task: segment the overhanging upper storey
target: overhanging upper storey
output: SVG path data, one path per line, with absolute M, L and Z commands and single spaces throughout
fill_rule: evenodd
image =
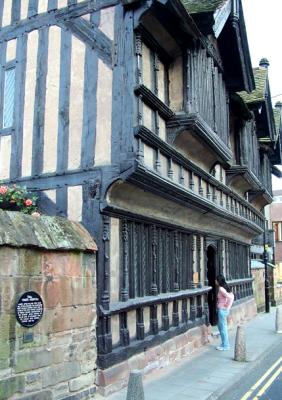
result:
M 270 156 L 271 162 L 275 165 L 280 165 L 282 162 L 282 152 L 281 147 L 282 133 L 281 116 L 282 104 L 281 102 L 277 102 L 273 111 L 275 124 L 275 139 L 272 144 L 272 150 Z M 281 178 L 281 172 L 275 168 L 274 167 L 272 173 L 280 178 Z
M 255 85 L 255 89 L 250 93 L 243 92 L 239 93 L 239 94 L 248 106 L 255 114 L 257 135 L 261 143 L 269 143 L 275 140 L 276 130 L 271 101 L 271 96 L 268 78 L 268 69 L 269 63 L 267 59 L 262 59 L 260 63 L 258 68 L 254 68 Z
M 217 39 L 217 44 L 223 63 L 227 85 L 233 91 L 245 90 L 248 92 L 254 90 L 254 81 L 248 44 L 244 19 L 241 0 L 181 0 L 185 7 L 192 17 L 203 34 L 212 39 L 213 38 Z

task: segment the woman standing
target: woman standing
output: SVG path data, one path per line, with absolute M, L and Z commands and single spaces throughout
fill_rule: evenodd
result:
M 217 277 L 215 282 L 218 287 L 217 301 L 218 323 L 218 328 L 220 333 L 221 339 L 221 345 L 215 349 L 222 351 L 226 351 L 230 348 L 228 335 L 227 320 L 230 310 L 234 300 L 234 295 L 231 290 L 226 281 L 224 276 L 220 274 Z

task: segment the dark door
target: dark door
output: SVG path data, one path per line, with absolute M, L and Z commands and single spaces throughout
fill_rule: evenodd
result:
M 209 246 L 207 249 L 207 275 L 208 285 L 212 287 L 212 289 L 208 294 L 209 319 L 211 325 L 215 325 L 217 324 L 216 303 L 216 287 L 215 283 L 216 275 L 216 252 L 214 248 L 215 247 Z

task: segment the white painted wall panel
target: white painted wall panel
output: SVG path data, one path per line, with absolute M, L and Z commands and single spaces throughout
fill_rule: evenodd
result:
M 52 25 L 49 30 L 48 60 L 48 69 L 46 83 L 46 95 L 45 116 L 44 137 L 43 160 L 43 172 L 52 172 L 56 171 L 57 157 L 58 124 L 59 89 L 60 79 L 60 56 L 61 34 L 61 28 Z
M 72 38 L 71 72 L 70 100 L 69 119 L 69 143 L 68 166 L 69 169 L 76 169 L 80 167 L 81 157 L 81 145 L 83 122 L 83 111 L 84 89 L 84 75 L 85 53 L 85 44 L 73 36 Z
M 82 218 L 82 186 L 75 186 L 71 187 L 68 187 L 68 210 L 67 214 L 69 220 L 81 222 Z
M 98 74 L 97 97 L 97 110 L 96 133 L 95 161 L 95 165 L 109 165 L 111 162 L 111 134 L 112 126 L 111 122 L 112 116 L 112 70 L 108 67 L 99 59 L 98 66 Z
M 152 89 L 152 74 L 151 59 L 150 50 L 143 42 L 142 45 L 142 73 L 143 83 L 147 88 Z
M 63 8 L 67 6 L 67 0 L 58 0 L 58 9 L 61 8 Z
M 28 16 L 28 5 L 29 1 L 27 0 L 21 0 L 21 4 L 20 19 L 22 20 L 27 18 Z
M 48 0 L 39 0 L 38 3 L 38 14 L 47 12 L 48 10 Z
M 150 168 L 150 169 L 154 169 L 154 149 L 145 144 L 144 145 L 144 164 Z
M 3 13 L 2 22 L 2 27 L 7 26 L 11 24 L 11 18 L 12 4 L 12 0 L 5 0 L 4 3 Z
M 6 62 L 8 62 L 14 60 L 16 57 L 16 52 L 17 40 L 15 39 L 7 42 L 6 57 Z
M 51 190 L 46 190 L 42 192 L 54 203 L 56 203 L 56 190 L 50 189 Z
M 23 143 L 22 166 L 22 176 L 31 176 L 32 146 L 33 125 L 34 115 L 34 107 L 35 97 L 36 77 L 37 61 L 38 43 L 38 31 L 35 30 L 28 35 L 27 50 L 27 66 L 26 71 L 25 94 L 24 113 L 23 136 Z
M 11 137 L 10 135 L 8 136 L 4 136 L 0 137 L 0 180 L 3 179 L 9 179 L 10 177 L 10 170 L 11 150 Z
M 159 118 L 159 136 L 162 140 L 166 141 L 166 124 L 164 119 L 160 117 Z
M 112 40 L 114 39 L 114 21 L 115 11 L 115 7 L 109 7 L 111 8 L 106 8 L 102 10 L 101 9 L 100 20 L 99 29 L 107 36 Z

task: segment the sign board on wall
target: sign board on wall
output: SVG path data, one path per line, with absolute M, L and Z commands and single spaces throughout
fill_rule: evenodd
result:
M 33 291 L 28 291 L 21 295 L 16 305 L 16 316 L 17 320 L 22 326 L 27 327 L 32 327 L 36 325 L 41 319 L 43 314 L 44 305 L 42 299 L 39 294 Z

